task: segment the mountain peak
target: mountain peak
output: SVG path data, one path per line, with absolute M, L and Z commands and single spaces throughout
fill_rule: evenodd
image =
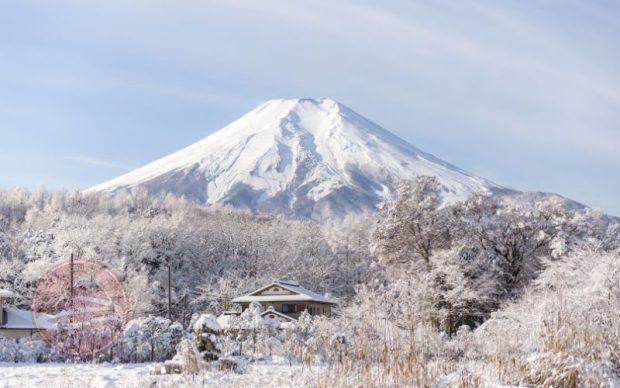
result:
M 295 99 L 278 99 L 270 100 L 258 106 L 254 111 L 258 112 L 269 111 L 269 113 L 273 115 L 278 113 L 285 115 L 290 112 L 294 112 L 298 114 L 305 112 L 313 112 L 316 114 L 326 115 L 339 113 L 345 106 L 330 98 L 297 98 Z
M 281 99 L 275 99 L 269 100 L 261 104 L 260 106 L 271 105 L 283 105 L 294 106 L 298 105 L 321 106 L 325 106 L 336 107 L 340 105 L 339 103 L 331 98 L 327 97 L 323 97 L 319 98 L 303 98 Z
M 343 105 L 330 98 L 299 98 L 295 99 L 278 99 L 270 100 L 260 105 L 255 109 L 247 114 L 250 115 L 254 114 L 258 115 L 261 114 L 269 116 L 269 118 L 288 117 L 296 115 L 307 115 L 324 116 L 335 115 L 341 112 Z
M 448 202 L 464 199 L 473 192 L 503 189 L 491 182 L 468 173 L 425 153 L 331 98 L 269 100 L 232 123 L 202 140 L 162 159 L 91 189 L 97 191 L 112 192 L 141 185 L 153 195 L 173 194 L 207 204 L 226 204 L 259 212 L 282 213 L 290 216 L 320 219 L 335 215 L 342 216 L 348 213 L 376 210 L 379 203 L 389 197 L 399 179 L 422 175 L 437 176 L 443 186 L 443 199 Z

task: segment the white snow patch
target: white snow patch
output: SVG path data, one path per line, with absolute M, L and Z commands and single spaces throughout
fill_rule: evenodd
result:
M 81 388 L 85 387 L 126 388 L 149 387 L 202 387 L 206 386 L 229 387 L 295 387 L 312 385 L 321 366 L 313 367 L 312 373 L 298 364 L 289 365 L 287 359 L 282 357 L 274 357 L 268 360 L 248 364 L 244 374 L 214 370 L 206 370 L 196 375 L 151 375 L 152 364 L 62 364 L 58 363 L 38 364 L 24 364 L 0 363 L 0 385 L 4 388 L 19 388 L 40 386 Z

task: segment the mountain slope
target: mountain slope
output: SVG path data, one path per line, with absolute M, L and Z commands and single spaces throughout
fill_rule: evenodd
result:
M 346 107 L 330 99 L 291 99 L 266 102 L 232 123 L 195 144 L 120 177 L 90 189 L 94 191 L 111 192 L 142 185 L 153 195 L 169 193 L 206 204 L 227 204 L 260 212 L 275 213 L 298 217 L 319 219 L 332 216 L 341 216 L 351 212 L 372 211 L 388 196 L 398 180 L 416 175 L 432 175 L 438 177 L 443 186 L 443 201 L 450 202 L 462 199 L 477 191 L 500 192 L 508 190 L 489 181 L 466 172 L 418 149 Z

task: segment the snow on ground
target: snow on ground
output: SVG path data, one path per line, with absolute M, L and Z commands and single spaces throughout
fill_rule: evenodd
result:
M 246 371 L 242 374 L 237 374 L 233 372 L 214 371 L 206 371 L 199 375 L 194 376 L 178 375 L 150 375 L 151 364 L 62 364 L 58 363 L 28 364 L 22 363 L 18 364 L 0 363 L 0 388 L 48 387 L 53 388 L 66 387 L 79 388 L 86 387 L 90 388 L 179 387 L 202 387 L 207 386 L 230 387 L 296 387 L 312 385 L 312 373 L 300 365 L 289 366 L 288 361 L 282 358 L 274 358 L 271 362 L 260 361 L 249 365 Z

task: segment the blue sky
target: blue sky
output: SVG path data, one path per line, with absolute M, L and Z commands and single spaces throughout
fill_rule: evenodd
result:
M 474 173 L 518 189 L 556 192 L 620 216 L 620 2 L 600 0 L 480 1 L 346 0 L 88 1 L 0 0 L 0 187 L 86 188 L 151 161 L 204 137 L 269 98 L 333 97 L 422 149 Z

